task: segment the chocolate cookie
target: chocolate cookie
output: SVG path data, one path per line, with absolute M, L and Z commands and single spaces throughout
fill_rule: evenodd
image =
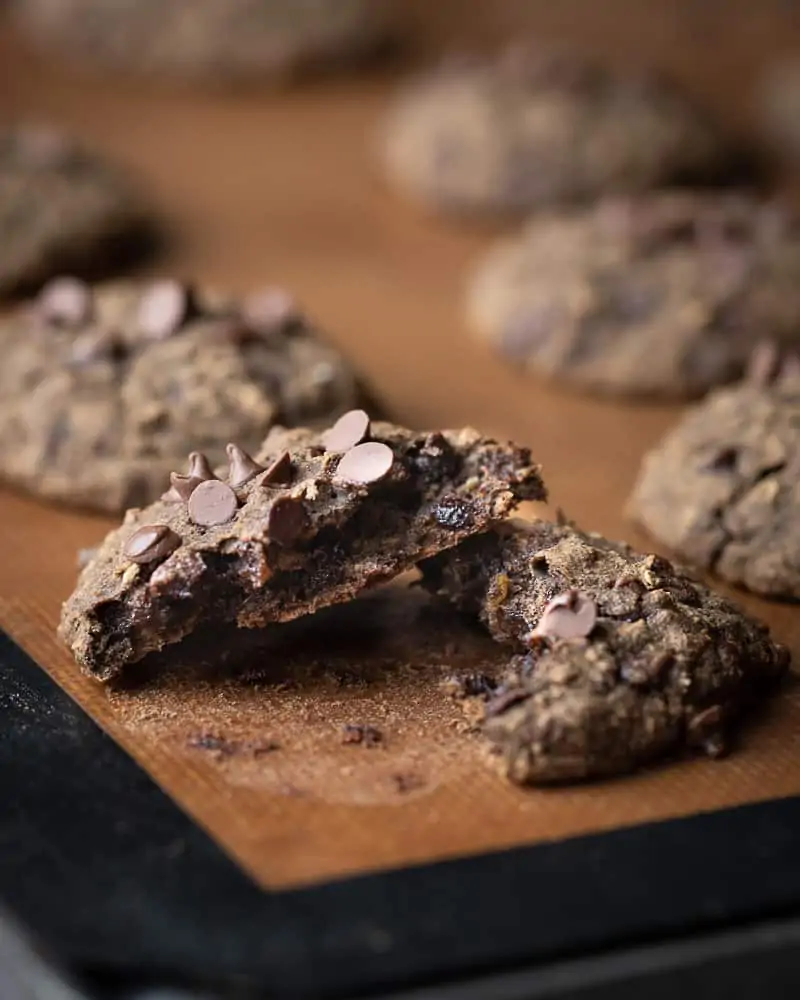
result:
M 792 356 L 781 363 L 775 350 L 767 346 L 756 354 L 748 380 L 713 394 L 689 412 L 644 460 L 629 506 L 630 514 L 654 537 L 691 563 L 717 573 L 720 577 L 768 597 L 800 599 L 800 362 Z
M 98 156 L 81 148 L 67 136 L 51 128 L 19 126 L 0 128 L 0 295 L 35 286 L 54 274 L 67 269 L 82 274 L 108 273 L 112 266 L 126 262 L 153 244 L 155 231 L 124 176 Z
M 649 761 L 684 748 L 697 748 L 716 756 L 724 750 L 727 729 L 788 667 L 789 652 L 771 641 L 768 630 L 658 556 L 638 554 L 625 545 L 563 525 L 515 521 L 465 542 L 423 565 L 425 584 L 483 621 L 496 639 L 526 652 L 513 660 L 506 685 L 487 706 L 484 732 L 502 750 L 510 778 L 521 783 L 546 783 L 623 773 Z
M 233 438 L 249 450 L 257 447 L 271 422 L 323 423 L 357 403 L 360 391 L 351 368 L 333 348 L 325 345 L 285 292 L 273 288 L 238 303 L 169 279 L 140 284 L 113 284 L 95 289 L 68 277 L 46 284 L 37 299 L 0 321 L 3 362 L 0 368 L 0 478 L 43 497 L 112 513 L 152 501 L 163 489 L 163 483 L 194 446 L 207 452 L 214 463 L 225 459 L 225 444 Z
M 478 215 L 521 213 L 541 206 L 592 199 L 609 192 L 638 192 L 671 182 L 695 181 L 715 175 L 730 154 L 720 134 L 688 100 L 665 81 L 603 66 L 578 53 L 517 45 L 491 60 L 473 59 L 452 60 L 413 82 L 400 93 L 390 111 L 382 135 L 383 161 L 389 180 L 403 192 L 431 208 L 454 213 Z
M 285 77 L 320 64 L 359 58 L 385 40 L 392 27 L 388 0 L 190 0 L 74 0 L 15 0 L 12 10 L 21 29 L 34 40 L 82 65 L 105 67 L 137 74 L 157 74 L 217 82 L 249 77 Z
M 109 534 L 80 577 L 77 589 L 63 607 L 60 633 L 84 671 L 106 681 L 146 655 L 190 634 L 196 627 L 229 624 L 249 628 L 292 619 L 341 602 L 412 567 L 415 563 L 485 529 L 525 499 L 544 499 L 545 490 L 528 450 L 482 437 L 471 429 L 420 434 L 382 423 L 371 425 L 362 413 L 347 414 L 326 435 L 307 430 L 272 432 L 255 460 L 235 445 L 229 445 L 230 469 L 217 479 L 202 454 L 193 453 L 188 474 L 171 476 L 172 485 L 162 499 L 146 509 L 128 511 L 122 526 Z
M 521 234 L 493 248 L 475 273 L 468 292 L 467 313 L 473 331 L 512 364 L 601 394 L 693 397 L 739 376 L 760 337 L 800 345 L 800 230 L 795 219 L 777 205 L 763 203 L 743 195 L 670 192 L 603 201 L 588 210 L 535 218 Z

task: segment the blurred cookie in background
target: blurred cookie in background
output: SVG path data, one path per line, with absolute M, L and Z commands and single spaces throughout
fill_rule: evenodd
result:
M 213 82 L 233 81 L 249 77 L 289 77 L 298 72 L 364 56 L 393 34 L 392 0 L 185 0 L 13 0 L 13 13 L 20 28 L 36 42 L 76 63 L 141 75 L 151 74 Z
M 710 180 L 726 171 L 734 154 L 713 122 L 675 87 L 656 76 L 612 69 L 576 51 L 517 44 L 493 59 L 472 58 L 454 59 L 411 82 L 397 96 L 385 122 L 381 138 L 385 172 L 395 188 L 432 209 L 467 215 L 506 215 L 558 203 L 588 200 L 609 192 L 639 192 L 663 184 Z
M 170 472 L 184 472 L 188 452 L 203 451 L 215 465 L 227 461 L 226 446 L 232 440 L 245 450 L 256 449 L 273 423 L 326 426 L 363 399 L 355 375 L 335 348 L 325 344 L 285 291 L 270 288 L 239 301 L 171 279 L 140 283 L 114 283 L 93 288 L 76 279 L 64 277 L 49 282 L 35 299 L 0 320 L 3 364 L 0 368 L 0 478 L 39 496 L 96 510 L 114 512 L 153 501 L 170 484 Z
M 53 275 L 66 270 L 84 275 L 107 275 L 144 254 L 156 243 L 156 227 L 124 173 L 62 132 L 49 127 L 20 124 L 0 127 L 0 296 L 34 287 Z
M 740 376 L 756 343 L 763 338 L 800 346 L 800 229 L 795 218 L 777 204 L 762 202 L 745 194 L 677 191 L 606 199 L 589 208 L 534 217 L 519 235 L 500 241 L 477 267 L 467 290 L 467 317 L 473 332 L 516 368 L 554 378 L 591 392 L 618 396 L 693 397 Z
M 797 354 L 782 354 L 776 346 L 764 343 L 755 351 L 746 381 L 715 392 L 688 413 L 645 458 L 629 506 L 629 514 L 655 538 L 684 559 L 731 582 L 767 597 L 800 600 L 800 359 Z
M 800 54 L 793 59 L 787 59 L 768 66 L 757 82 L 755 92 L 755 107 L 756 123 L 762 135 L 774 154 L 796 164 L 800 161 Z

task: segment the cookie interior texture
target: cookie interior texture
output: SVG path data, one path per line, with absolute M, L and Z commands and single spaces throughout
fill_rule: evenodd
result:
M 471 539 L 423 564 L 423 584 L 482 621 L 496 640 L 524 652 L 512 659 L 505 684 L 487 707 L 484 732 L 502 750 L 510 778 L 521 783 L 555 782 L 622 773 L 688 746 L 716 755 L 724 750 L 728 725 L 778 679 L 788 666 L 789 652 L 771 641 L 767 628 L 744 616 L 735 606 L 659 556 L 639 554 L 627 546 L 565 525 L 515 521 Z
M 118 283 L 91 288 L 71 279 L 57 279 L 43 289 L 38 299 L 0 319 L 3 359 L 0 369 L 0 478 L 45 498 L 111 513 L 154 500 L 192 447 L 207 452 L 212 462 L 223 461 L 227 442 L 237 441 L 246 449 L 256 449 L 272 422 L 323 424 L 359 402 L 362 393 L 352 369 L 334 348 L 325 344 L 286 293 L 274 288 L 239 301 L 168 279 L 147 283 Z
M 627 396 L 692 397 L 740 376 L 756 344 L 764 337 L 786 345 L 800 344 L 800 233 L 796 219 L 781 207 L 739 194 L 671 191 L 628 198 L 609 198 L 586 210 L 535 217 L 519 235 L 496 244 L 477 267 L 468 289 L 466 310 L 471 329 L 512 365 L 599 394 Z
M 33 287 L 66 268 L 86 275 L 107 273 L 111 266 L 127 263 L 146 253 L 157 241 L 156 226 L 124 172 L 78 144 L 73 138 L 51 127 L 18 124 L 0 129 L 0 294 L 16 293 Z
M 232 623 L 248 628 L 291 619 L 352 597 L 504 518 L 521 500 L 546 498 L 542 480 L 528 450 L 486 438 L 471 430 L 419 433 L 377 422 L 357 444 L 352 437 L 346 451 L 326 451 L 322 437 L 311 430 L 273 431 L 255 461 L 238 451 L 224 479 L 216 479 L 202 456 L 195 455 L 189 475 L 174 477 L 167 497 L 146 508 L 129 510 L 122 527 L 110 533 L 82 573 L 77 588 L 63 608 L 60 633 L 84 670 L 106 680 L 149 653 L 179 640 L 201 625 Z
M 464 214 L 481 215 L 517 213 L 551 204 L 587 200 L 606 193 L 643 191 L 664 184 L 696 181 L 716 175 L 731 154 L 719 132 L 694 105 L 667 81 L 603 66 L 577 52 L 522 43 L 489 60 L 479 58 L 453 59 L 408 84 L 394 100 L 381 134 L 383 160 L 388 179 L 402 191 L 434 209 Z
M 281 77 L 349 57 L 353 59 L 373 49 L 393 33 L 395 27 L 390 0 L 190 0 L 35 0 L 15 0 L 11 8 L 18 25 L 33 39 L 56 52 L 90 66 L 94 65 L 136 74 L 150 73 L 215 82 L 251 77 Z
M 749 381 L 715 392 L 691 410 L 644 459 L 629 505 L 629 512 L 651 535 L 692 564 L 712 571 L 728 581 L 768 597 L 800 600 L 800 371 L 794 363 L 774 380 L 759 385 Z

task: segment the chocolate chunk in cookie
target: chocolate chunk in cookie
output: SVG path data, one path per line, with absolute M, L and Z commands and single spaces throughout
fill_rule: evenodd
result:
M 424 584 L 480 619 L 496 639 L 523 652 L 513 659 L 505 684 L 487 706 L 484 733 L 502 749 L 510 778 L 521 783 L 548 783 L 622 773 L 688 746 L 719 755 L 732 722 L 761 696 L 789 665 L 788 651 L 772 642 L 767 629 L 744 615 L 733 605 L 658 556 L 640 554 L 625 546 L 563 524 L 514 521 L 471 539 L 423 564 Z
M 271 423 L 324 425 L 359 403 L 363 394 L 349 365 L 294 305 L 291 324 L 273 324 L 267 336 L 263 324 L 253 329 L 242 304 L 174 279 L 91 287 L 73 278 L 56 278 L 45 286 L 35 301 L 0 320 L 3 360 L 0 370 L 0 478 L 46 498 L 111 512 L 150 502 L 162 493 L 174 471 L 166 499 L 186 501 L 199 481 L 213 477 L 212 465 L 223 463 L 231 440 L 232 487 L 240 487 L 263 468 L 247 453 L 257 449 Z M 177 472 L 191 448 L 199 449 L 189 473 Z M 271 477 L 286 473 L 276 466 Z
M 146 253 L 155 243 L 156 228 L 124 173 L 58 130 L 40 126 L 22 125 L 0 128 L 0 296 L 36 287 L 52 276 L 67 271 L 84 276 L 106 274 Z M 53 298 L 41 304 L 77 324 L 89 318 L 81 311 L 80 286 L 63 281 L 49 290 Z
M 666 81 L 600 65 L 580 53 L 518 44 L 493 59 L 453 60 L 413 82 L 400 93 L 387 119 L 382 136 L 384 167 L 392 184 L 433 209 L 465 215 L 521 213 L 544 206 L 592 199 L 607 193 L 643 191 L 668 184 L 717 175 L 731 153 L 717 128 L 683 95 Z
M 688 561 L 731 582 L 768 597 L 800 600 L 800 375 L 796 356 L 784 356 L 767 344 L 755 354 L 747 379 L 738 385 L 717 391 L 691 410 L 644 459 L 629 505 L 629 512 L 653 537 Z
M 326 451 L 322 437 L 312 429 L 273 430 L 254 460 L 265 469 L 235 486 L 230 475 L 203 479 L 176 502 L 171 496 L 148 507 L 129 511 L 122 526 L 106 538 L 63 610 L 60 633 L 84 671 L 103 680 L 111 678 L 148 653 L 184 638 L 200 625 L 235 624 L 249 629 L 310 614 L 322 607 L 349 600 L 362 591 L 412 568 L 416 562 L 450 547 L 507 515 L 523 499 L 545 499 L 545 490 L 529 450 L 483 437 L 471 429 L 420 434 L 384 423 L 371 424 L 371 440 L 342 453 Z M 464 512 L 458 519 L 443 519 L 439 513 L 443 504 Z M 187 478 L 210 471 L 196 457 Z M 163 541 L 177 537 L 181 544 L 169 552 L 160 550 Z M 233 479 L 240 478 L 234 462 Z
M 85 67 L 105 68 L 140 75 L 157 75 L 215 83 L 258 77 L 283 79 L 308 70 L 356 60 L 368 54 L 395 32 L 391 4 L 385 0 L 189 0 L 153 0 L 12 0 L 11 8 L 20 29 L 45 48 Z
M 800 347 L 800 229 L 795 218 L 779 206 L 738 194 L 664 192 L 635 198 L 605 200 L 587 210 L 536 217 L 518 237 L 505 240 L 490 251 L 473 276 L 467 299 L 467 317 L 474 332 L 513 366 L 598 393 L 630 396 L 693 397 L 740 376 L 760 338 Z

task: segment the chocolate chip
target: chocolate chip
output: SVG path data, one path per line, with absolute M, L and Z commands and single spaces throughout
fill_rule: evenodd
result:
M 189 476 L 203 481 L 217 479 L 206 456 L 202 453 L 198 452 L 191 452 L 189 456 L 189 461 L 190 467 L 189 472 Z
M 137 324 L 140 331 L 147 339 L 158 340 L 165 340 L 180 329 L 189 312 L 190 297 L 188 288 L 179 281 L 172 279 L 163 279 L 153 283 L 143 295 L 139 304 L 137 316 Z
M 204 480 L 187 475 L 178 474 L 174 472 L 170 474 L 170 489 L 162 495 L 161 499 L 168 502 L 187 502 L 195 488 Z
M 187 502 L 197 486 L 206 481 L 217 480 L 206 456 L 199 452 L 192 452 L 189 456 L 189 473 L 185 475 L 174 472 L 170 474 L 170 489 L 161 496 L 162 500 L 168 502 Z
M 265 336 L 281 331 L 301 317 L 296 302 L 288 292 L 279 288 L 266 288 L 247 297 L 241 306 L 241 315 L 246 324 L 254 331 Z
M 597 606 L 589 596 L 576 590 L 570 590 L 553 598 L 546 607 L 541 618 L 532 635 L 560 639 L 584 638 L 590 634 L 597 621 Z
M 331 427 L 321 435 L 322 442 L 327 452 L 345 452 L 362 442 L 368 436 L 370 428 L 370 420 L 368 415 L 364 410 L 356 409 L 349 411 L 340 417 Z
M 343 482 L 366 484 L 378 481 L 386 476 L 390 471 L 394 461 L 393 451 L 386 444 L 379 442 L 365 442 L 354 447 L 345 453 L 339 463 L 333 479 Z
M 181 543 L 181 538 L 166 525 L 145 525 L 134 532 L 127 540 L 123 550 L 126 557 L 134 563 L 145 564 L 157 559 L 164 558 L 174 551 Z
M 200 483 L 192 492 L 188 502 L 188 510 L 191 520 L 197 525 L 210 527 L 223 524 L 231 520 L 235 515 L 238 505 L 238 500 L 232 488 L 227 484 L 218 480 L 207 480 Z
M 226 449 L 230 464 L 229 469 L 228 481 L 231 486 L 236 487 L 242 486 L 259 473 L 264 471 L 264 467 L 257 463 L 250 455 L 233 443 L 229 443 Z
M 42 288 L 37 299 L 38 312 L 45 321 L 54 325 L 72 328 L 82 326 L 90 321 L 93 311 L 93 298 L 91 290 L 84 282 L 72 277 L 59 277 L 51 280 Z
M 288 483 L 292 480 L 293 466 L 291 457 L 288 452 L 284 452 L 268 466 L 264 475 L 261 481 L 262 485 L 283 485 Z
M 304 505 L 298 498 L 286 496 L 276 498 L 269 511 L 267 519 L 267 531 L 269 539 L 283 546 L 289 546 L 298 538 L 305 528 L 308 519 Z

